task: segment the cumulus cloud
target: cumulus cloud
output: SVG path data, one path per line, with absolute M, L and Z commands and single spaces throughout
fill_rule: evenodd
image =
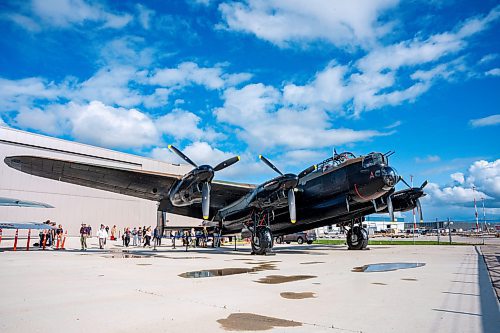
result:
M 250 84 L 240 89 L 230 88 L 224 92 L 224 107 L 214 110 L 218 121 L 237 126 L 237 135 L 249 145 L 259 149 L 267 149 L 279 146 L 291 149 L 301 149 L 314 147 L 319 148 L 366 140 L 384 134 L 377 131 L 368 130 L 360 131 L 343 128 L 331 128 L 329 117 L 327 113 L 317 108 L 295 109 L 280 106 L 283 94 L 275 88 L 261 84 Z
M 390 24 L 379 21 L 381 14 L 386 10 L 392 8 L 398 4 L 398 0 L 358 0 L 347 2 L 323 0 L 316 0 L 305 2 L 300 1 L 258 0 L 249 0 L 244 3 L 238 2 L 224 3 L 218 6 L 224 20 L 224 27 L 231 30 L 250 33 L 281 47 L 285 47 L 295 43 L 306 43 L 317 40 L 326 41 L 338 46 L 349 46 L 364 47 L 373 45 L 382 36 L 389 32 Z
M 79 104 L 72 102 L 62 105 L 51 105 L 43 110 L 39 108 L 22 108 L 13 120 L 17 126 L 27 129 L 33 129 L 54 135 L 60 135 L 69 134 L 79 141 L 106 147 L 125 148 L 138 148 L 155 144 L 159 139 L 159 133 L 152 119 L 147 115 L 135 109 L 116 108 L 106 105 L 99 101 L 93 101 L 88 104 Z
M 490 70 L 489 70 L 484 73 L 488 76 L 500 76 L 500 68 L 495 68 Z
M 500 114 L 496 114 L 494 115 L 489 116 L 482 118 L 474 119 L 470 120 L 470 125 L 473 127 L 478 127 L 491 126 L 500 124 Z
M 458 185 L 448 186 L 442 186 L 430 182 L 424 190 L 429 195 L 423 199 L 430 206 L 442 208 L 444 204 L 451 210 L 461 214 L 470 213 L 470 209 L 473 205 L 474 199 L 478 202 L 481 198 L 485 200 L 485 204 L 491 214 L 500 214 L 500 159 L 491 162 L 484 160 L 475 161 L 471 164 L 466 173 L 458 172 L 451 174 L 450 177 L 459 184 Z M 469 207 L 464 211 L 462 207 Z
M 465 178 L 463 173 L 459 172 L 458 172 L 450 175 L 451 179 L 459 183 L 459 184 L 463 184 L 465 182 Z
M 187 139 L 195 141 L 203 139 L 212 141 L 218 138 L 223 138 L 224 136 L 216 132 L 212 129 L 203 130 L 200 126 L 202 119 L 194 113 L 179 109 L 174 109 L 174 110 L 162 116 L 156 120 L 156 125 L 159 131 L 173 137 L 177 140 Z

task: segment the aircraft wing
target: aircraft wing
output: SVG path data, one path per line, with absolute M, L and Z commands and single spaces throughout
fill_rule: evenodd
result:
M 157 201 L 167 198 L 171 186 L 183 176 L 179 175 L 113 167 L 34 156 L 11 156 L 4 159 L 5 163 L 9 166 L 25 173 L 37 176 L 79 185 L 150 200 Z M 235 183 L 219 181 L 212 181 L 213 206 L 217 209 L 219 205 L 224 205 L 241 197 L 253 189 L 253 185 Z
M 4 222 L 0 222 L 0 229 L 44 229 L 48 230 L 53 228 L 48 224 L 36 222 L 8 222 L 2 221 Z
M 43 203 L 16 199 L 3 197 L 0 197 L 0 206 L 7 206 L 26 207 L 47 208 L 55 208 L 49 204 Z

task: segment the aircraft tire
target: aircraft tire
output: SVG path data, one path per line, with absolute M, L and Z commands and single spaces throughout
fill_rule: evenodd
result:
M 348 248 L 351 250 L 361 250 L 367 246 L 368 244 L 368 235 L 367 230 L 358 226 L 354 226 L 352 229 L 348 230 L 347 235 L 347 240 Z M 354 233 L 354 238 L 353 236 Z
M 268 249 L 271 249 L 273 246 L 273 240 L 270 229 L 268 227 L 264 227 L 260 226 L 262 227 L 257 227 L 256 233 L 252 240 L 252 249 L 254 254 L 259 255 L 265 255 Z

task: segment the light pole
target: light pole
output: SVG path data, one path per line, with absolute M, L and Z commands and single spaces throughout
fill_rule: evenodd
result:
M 453 221 L 452 223 L 448 217 L 448 226 L 449 242 L 451 246 L 452 242 L 451 227 L 452 224 L 453 226 Z
M 478 215 L 477 207 L 476 203 L 475 192 L 476 187 L 474 186 L 471 188 L 473 189 L 474 199 L 475 216 L 476 220 L 476 232 L 479 233 Z
M 483 230 L 486 226 L 486 230 L 489 234 L 489 229 L 487 227 L 486 221 L 485 208 L 484 201 L 484 197 L 481 197 L 482 202 L 483 214 Z
M 412 210 L 413 214 L 413 245 L 415 245 L 415 235 L 416 223 L 415 206 Z M 413 175 L 410 175 L 411 185 L 412 189 L 413 187 Z

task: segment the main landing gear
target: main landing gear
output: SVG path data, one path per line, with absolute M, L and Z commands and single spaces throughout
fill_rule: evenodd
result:
M 268 213 L 258 213 L 256 212 L 252 214 L 252 219 L 253 225 L 249 228 L 252 233 L 251 242 L 252 250 L 252 254 L 263 255 L 270 254 L 273 247 L 273 239 L 271 231 L 269 227 L 270 218 Z
M 366 229 L 361 226 L 363 225 L 357 224 L 353 221 L 351 224 L 351 228 L 347 231 L 347 242 L 349 250 L 362 250 L 367 248 L 368 242 L 368 233 Z

